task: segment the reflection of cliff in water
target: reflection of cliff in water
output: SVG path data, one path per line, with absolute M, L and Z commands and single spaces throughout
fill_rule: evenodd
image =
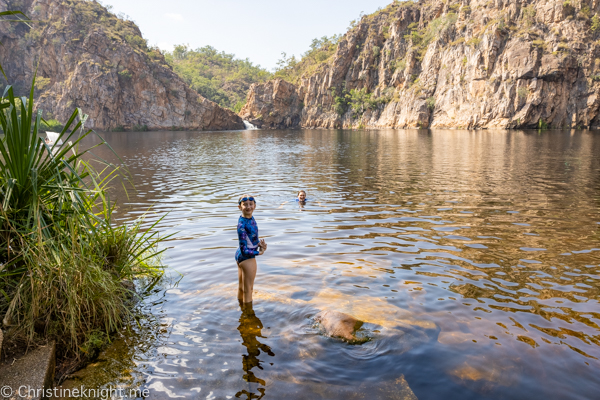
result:
M 261 399 L 265 394 L 265 388 L 257 385 L 266 386 L 265 381 L 256 376 L 253 370 L 255 367 L 262 370 L 261 361 L 259 358 L 261 351 L 271 356 L 275 355 L 269 346 L 259 341 L 258 338 L 267 338 L 261 334 L 263 325 L 261 321 L 255 314 L 251 303 L 240 306 L 242 307 L 242 313 L 239 319 L 239 325 L 237 329 L 240 333 L 242 338 L 242 344 L 247 350 L 247 354 L 242 355 L 242 364 L 244 372 L 243 379 L 249 383 L 248 388 L 238 391 L 235 396 L 239 397 L 246 394 L 247 399 Z M 252 386 L 257 386 L 255 390 L 259 393 L 254 393 Z

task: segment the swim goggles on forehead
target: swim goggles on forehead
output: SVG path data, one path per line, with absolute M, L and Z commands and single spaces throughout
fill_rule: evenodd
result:
M 240 199 L 238 203 L 239 204 L 240 204 L 245 201 L 252 201 L 256 203 L 256 200 L 252 197 L 245 197 L 241 199 Z

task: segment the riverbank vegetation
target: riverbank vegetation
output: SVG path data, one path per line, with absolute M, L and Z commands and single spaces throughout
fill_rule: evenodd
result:
M 253 64 L 247 59 L 236 59 L 234 55 L 219 51 L 211 46 L 207 46 L 193 50 L 184 45 L 179 45 L 171 52 L 165 53 L 165 59 L 177 74 L 191 87 L 204 97 L 216 103 L 237 113 L 244 105 L 249 88 L 254 83 L 266 82 L 273 75 L 265 69 Z
M 85 148 L 81 141 L 95 132 L 83 129 L 87 117 L 77 108 L 58 135 L 63 144 L 46 145 L 38 133 L 44 121 L 39 113 L 33 109 L 33 84 L 28 99 L 16 99 L 10 86 L 0 102 L 0 124 L 4 135 L 0 140 L 0 315 L 8 337 L 14 341 L 28 344 L 48 340 L 57 340 L 60 357 L 91 358 L 99 347 L 106 343 L 110 334 L 120 328 L 129 312 L 133 293 L 131 282 L 142 274 L 157 279 L 162 273 L 157 245 L 161 239 L 151 228 L 144 232 L 140 223 L 117 226 L 112 219 L 114 208 L 107 191 L 111 181 L 123 175 L 117 166 L 93 159 L 92 148 L 109 145 L 102 141 L 93 147 Z

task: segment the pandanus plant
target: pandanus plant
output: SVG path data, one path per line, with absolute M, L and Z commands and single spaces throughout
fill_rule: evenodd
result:
M 142 233 L 140 220 L 131 226 L 114 226 L 110 218 L 114 208 L 108 199 L 107 184 L 120 173 L 118 167 L 105 162 L 102 171 L 97 171 L 91 163 L 93 148 L 108 145 L 102 138 L 95 146 L 83 148 L 82 140 L 95 132 L 84 128 L 87 117 L 79 108 L 74 111 L 53 144 L 46 144 L 38 132 L 43 121 L 41 109 L 34 113 L 34 77 L 28 98 L 15 98 L 11 85 L 6 88 L 0 102 L 0 124 L 4 135 L 0 141 L 0 314 L 3 325 L 31 340 L 40 335 L 58 338 L 76 354 L 87 351 L 90 338 L 108 334 L 120 326 L 126 313 L 127 290 L 122 283 L 123 279 L 132 279 L 140 273 L 159 278 L 163 270 L 156 261 L 158 241 L 163 240 L 153 229 L 158 221 Z

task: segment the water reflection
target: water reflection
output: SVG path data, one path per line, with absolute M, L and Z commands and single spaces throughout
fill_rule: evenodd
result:
M 242 339 L 242 345 L 246 347 L 247 353 L 242 355 L 242 366 L 245 373 L 242 378 L 250 384 L 253 382 L 264 387 L 255 387 L 256 392 L 251 388 L 257 385 L 248 385 L 248 388 L 238 391 L 235 396 L 238 398 L 245 395 L 247 399 L 261 399 L 265 394 L 265 388 L 266 384 L 264 380 L 257 377 L 253 368 L 264 369 L 261 365 L 264 360 L 259 359 L 261 352 L 272 357 L 275 355 L 269 346 L 259 341 L 259 338 L 267 338 L 262 333 L 263 325 L 261 321 L 255 314 L 252 303 L 240 304 L 241 312 L 238 329 Z
M 148 388 L 180 396 L 218 398 L 261 396 L 266 387 L 271 398 L 329 398 L 333 399 L 368 398 L 374 388 L 397 381 L 401 375 L 419 399 L 533 398 L 595 398 L 600 387 L 596 372 L 600 365 L 600 208 L 600 136 L 597 132 L 441 131 L 377 131 L 361 132 L 309 131 L 257 131 L 209 133 L 167 132 L 112 134 L 105 136 L 127 164 L 139 191 L 122 202 L 117 216 L 128 221 L 154 207 L 146 219 L 149 224 L 168 213 L 158 225 L 163 233 L 180 232 L 166 253 L 168 265 L 185 275 L 177 289 L 168 291 L 164 305 L 154 307 L 164 313 L 160 323 L 169 328 L 169 337 L 145 363 L 138 363 L 130 374 L 144 377 Z M 258 194 L 260 201 L 255 216 L 270 244 L 270 253 L 260 259 L 255 308 L 268 330 L 240 312 L 235 301 L 236 265 L 230 260 L 237 244 L 234 228 L 238 215 L 235 200 L 241 189 Z M 384 328 L 380 338 L 353 349 L 302 331 L 307 316 L 325 308 L 339 310 Z M 311 198 L 323 204 L 308 202 L 305 208 L 289 203 L 294 188 L 309 188 Z M 427 331 L 410 339 L 395 329 L 418 326 Z M 240 337 L 242 321 L 247 321 L 257 336 Z M 275 357 L 250 344 L 266 339 Z M 239 165 L 261 166 L 240 175 Z M 243 355 L 244 373 L 240 373 L 239 360 Z

